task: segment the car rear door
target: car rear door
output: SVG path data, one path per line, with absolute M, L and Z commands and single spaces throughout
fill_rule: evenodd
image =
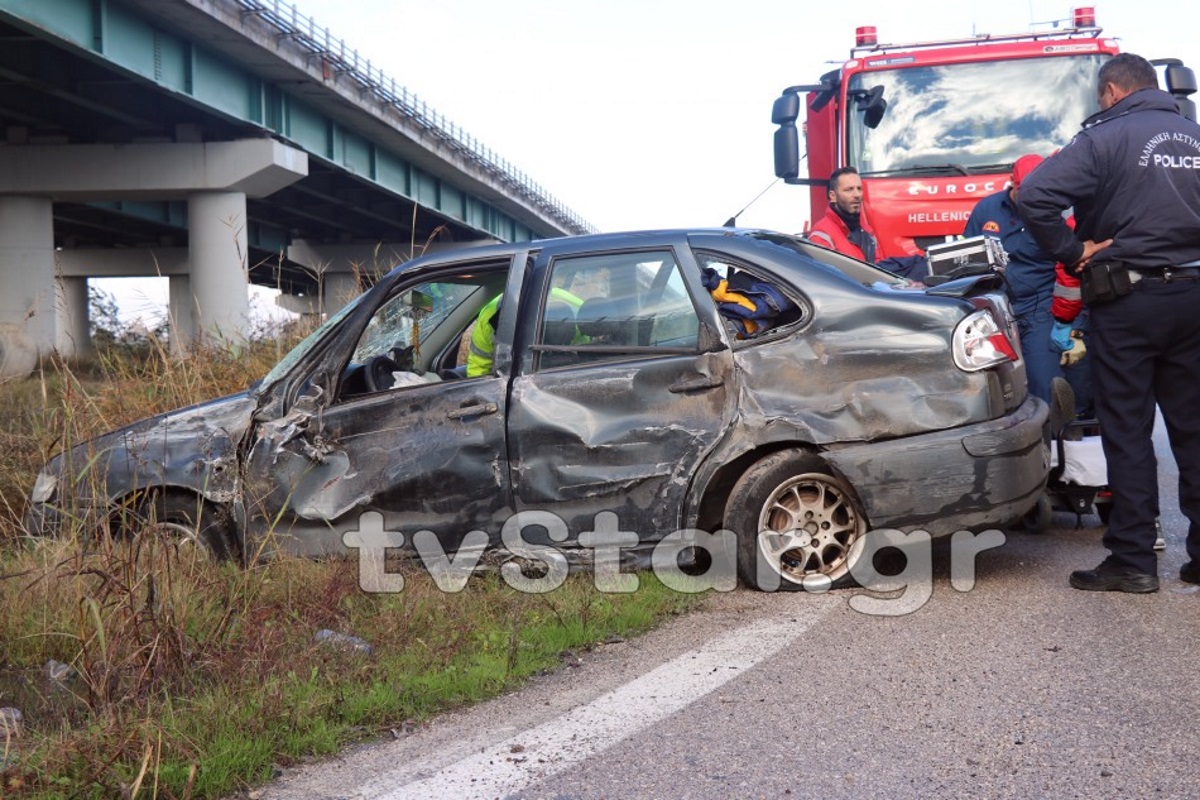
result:
M 594 528 L 597 512 L 616 512 L 621 530 L 635 532 L 644 543 L 666 535 L 678 528 L 695 466 L 726 432 L 733 409 L 734 391 L 731 353 L 719 336 L 713 304 L 704 295 L 694 263 L 685 248 L 665 245 L 598 252 L 543 251 L 535 268 L 540 279 L 518 335 L 508 430 L 515 509 L 551 511 L 565 522 L 571 539 Z M 523 532 L 526 541 L 537 542 L 536 532 Z

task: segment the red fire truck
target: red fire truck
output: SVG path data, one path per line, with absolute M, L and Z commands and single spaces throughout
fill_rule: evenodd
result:
M 1102 36 L 1093 8 L 1077 8 L 1063 27 L 1048 31 L 896 45 L 878 45 L 875 27 L 858 27 L 856 45 L 843 66 L 822 76 L 818 84 L 788 87 L 774 104 L 776 175 L 787 182 L 810 186 L 812 220 L 820 217 L 828 207 L 826 190 L 829 174 L 840 165 L 854 165 L 864 183 L 864 213 L 879 238 L 879 258 L 913 255 L 961 233 L 974 204 L 982 197 L 1005 188 L 1015 159 L 1028 152 L 1047 156 L 1072 138 L 1084 118 L 1097 111 L 1096 76 L 1100 64 L 1120 51 L 1116 40 Z M 1195 73 L 1176 59 L 1155 60 L 1183 112 L 1195 120 L 1196 106 L 1187 96 L 1196 91 Z M 808 178 L 800 177 L 799 117 L 802 93 L 805 98 Z

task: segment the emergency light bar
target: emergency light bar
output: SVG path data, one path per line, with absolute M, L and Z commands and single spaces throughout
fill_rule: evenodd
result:
M 1071 28 L 1061 31 L 1004 35 L 998 36 L 984 34 L 968 39 L 945 40 L 901 45 L 888 45 L 878 46 L 877 26 L 858 26 L 855 32 L 855 47 L 851 55 L 857 55 L 856 50 L 860 48 L 876 48 L 880 51 L 895 49 L 911 49 L 960 44 L 975 44 L 980 42 L 1050 38 L 1056 36 L 1076 34 L 1090 30 L 1093 37 L 1099 34 L 1094 6 L 1072 8 L 1071 16 Z

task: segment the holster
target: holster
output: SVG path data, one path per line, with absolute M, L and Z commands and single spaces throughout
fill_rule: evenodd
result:
M 1088 306 L 1110 302 L 1131 293 L 1133 285 L 1126 265 L 1120 262 L 1102 262 L 1089 264 L 1083 271 L 1080 282 L 1081 300 Z

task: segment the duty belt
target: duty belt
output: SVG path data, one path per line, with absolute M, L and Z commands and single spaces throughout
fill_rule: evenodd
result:
M 1131 283 L 1136 283 L 1143 280 L 1157 282 L 1191 281 L 1200 280 L 1200 266 L 1175 266 L 1151 269 L 1128 269 L 1129 278 Z

